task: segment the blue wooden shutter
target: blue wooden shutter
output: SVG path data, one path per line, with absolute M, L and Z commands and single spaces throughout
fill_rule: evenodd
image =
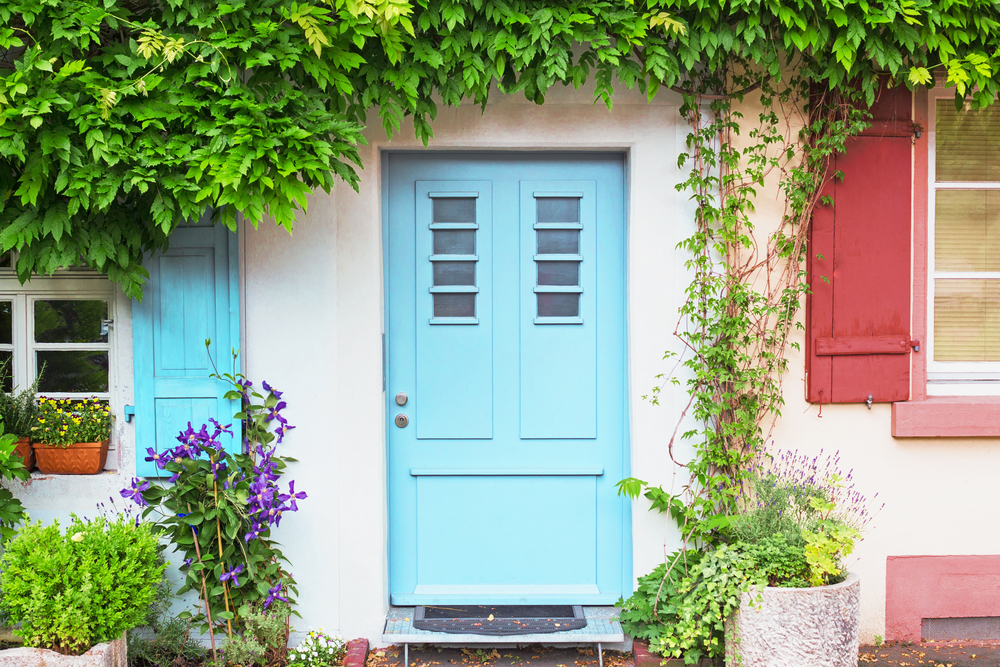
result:
M 142 302 L 133 302 L 133 331 L 135 416 L 137 472 L 138 476 L 160 476 L 164 472 L 144 460 L 150 447 L 161 452 L 177 445 L 176 437 L 190 422 L 197 428 L 211 417 L 225 424 L 233 423 L 233 416 L 238 409 L 236 402 L 222 398 L 229 386 L 208 376 L 214 371 L 203 341 L 211 339 L 211 356 L 221 372 L 233 372 L 231 349 L 239 347 L 238 249 L 235 235 L 222 225 L 182 227 L 171 234 L 169 249 L 150 258 L 147 263 L 150 274 Z M 223 441 L 230 452 L 241 443 L 239 424 L 234 422 L 234 436 Z

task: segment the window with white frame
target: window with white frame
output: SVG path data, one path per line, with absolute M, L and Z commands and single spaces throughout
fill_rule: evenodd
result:
M 929 325 L 928 394 L 957 394 L 1000 393 L 1000 104 L 974 111 L 969 103 L 957 109 L 953 89 L 931 90 L 929 117 L 931 122 L 929 177 Z
M 113 366 L 110 341 L 113 322 L 114 293 L 108 280 L 92 277 L 75 279 L 71 277 L 37 278 L 22 286 L 12 278 L 0 277 L 0 363 L 5 366 L 4 390 L 27 387 L 38 377 L 38 394 L 57 398 L 74 398 L 93 396 L 110 400 Z

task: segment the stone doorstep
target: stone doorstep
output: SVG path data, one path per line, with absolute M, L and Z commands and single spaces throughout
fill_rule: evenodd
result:
M 46 649 L 25 647 L 0 650 L 0 667 L 127 667 L 127 650 L 126 639 L 124 635 L 119 639 L 108 643 L 97 644 L 84 654 L 79 656 L 68 656 Z
M 487 635 L 450 633 L 420 630 L 412 627 L 413 607 L 390 607 L 386 617 L 382 640 L 385 644 L 488 645 L 532 644 L 536 643 L 552 645 L 595 644 L 609 645 L 624 642 L 625 638 L 620 625 L 614 618 L 615 612 L 613 607 L 585 607 L 584 613 L 588 623 L 587 627 L 563 632 L 514 635 Z

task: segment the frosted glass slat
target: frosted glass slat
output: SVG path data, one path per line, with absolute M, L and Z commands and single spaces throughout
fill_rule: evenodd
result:
M 1000 280 L 959 279 L 936 279 L 935 284 L 934 307 L 934 361 L 1000 361 Z
M 435 255 L 471 255 L 475 254 L 475 238 L 476 230 L 433 230 L 433 251 Z
M 435 318 L 447 317 L 475 317 L 475 293 L 433 293 L 434 315 Z
M 1000 108 L 994 105 L 981 110 L 956 110 L 953 99 L 939 99 L 936 105 L 936 180 L 940 182 L 947 181 L 1000 181 Z
M 475 285 L 475 262 L 444 262 L 433 262 L 433 286 L 460 285 Z
M 579 254 L 579 248 L 580 230 L 537 230 L 537 250 L 538 254 Z
M 552 262 L 537 262 L 537 282 L 538 286 L 545 285 L 571 286 L 579 284 L 579 262 L 573 261 L 554 261 Z
M 537 301 L 537 317 L 578 317 L 580 314 L 580 293 L 536 293 Z
M 476 222 L 476 198 L 435 198 L 433 201 L 433 222 Z
M 536 200 L 537 223 L 564 223 L 579 222 L 580 199 L 573 197 L 543 197 Z

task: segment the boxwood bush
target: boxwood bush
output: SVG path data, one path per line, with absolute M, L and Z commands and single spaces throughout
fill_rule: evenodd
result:
M 126 630 L 141 624 L 166 566 L 158 557 L 159 544 L 148 525 L 123 516 L 112 520 L 101 517 L 88 521 L 74 515 L 65 535 L 57 522 L 45 527 L 39 522 L 26 526 L 8 544 L 0 562 L 0 588 L 3 592 L 0 605 L 18 627 L 13 632 L 24 639 L 25 645 L 46 648 L 68 655 L 82 654 L 95 644 L 119 639 Z

